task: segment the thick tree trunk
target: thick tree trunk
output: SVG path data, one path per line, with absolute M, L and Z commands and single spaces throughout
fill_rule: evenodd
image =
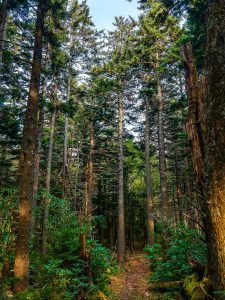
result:
M 206 157 L 205 161 L 206 179 L 207 220 L 208 228 L 208 273 L 213 286 L 214 292 L 219 292 L 214 294 L 214 297 L 218 299 L 225 299 L 224 290 L 225 292 L 225 4 L 224 0 L 208 0 L 207 21 L 207 42 L 205 66 L 206 70 L 206 133 L 205 137 Z
M 193 166 L 196 176 L 198 186 L 200 205 L 202 212 L 202 221 L 205 228 L 207 223 L 206 216 L 206 212 L 204 184 L 205 177 L 204 160 L 205 155 L 204 150 L 204 126 L 205 128 L 204 119 L 204 102 L 203 79 L 199 81 L 196 67 L 195 63 L 195 59 L 191 43 L 188 43 L 182 46 L 181 51 L 184 60 L 186 83 L 186 89 L 188 97 L 189 105 L 189 113 L 188 117 L 187 128 L 189 139 L 191 145 Z
M 118 193 L 119 191 L 118 208 L 118 223 L 117 248 L 117 252 L 118 260 L 120 263 L 124 263 L 125 259 L 125 231 L 124 210 L 124 181 L 123 160 L 124 160 L 123 153 L 123 98 L 124 97 L 120 96 L 118 102 L 118 118 L 119 116 L 118 125 L 118 132 L 119 154 L 119 187 Z
M 164 131 L 163 110 L 164 103 L 163 100 L 162 88 L 159 70 L 159 58 L 157 53 L 157 89 L 158 111 L 158 136 L 159 158 L 159 163 L 160 179 L 161 195 L 161 199 L 163 211 L 163 219 L 165 219 L 168 215 L 169 211 L 168 190 L 167 169 L 166 163 L 165 146 Z
M 7 21 L 8 17 L 9 1 L 7 0 L 3 0 L 3 1 L 0 5 L 0 68 L 1 70 L 2 58 L 4 46 L 5 32 L 6 34 Z
M 33 60 L 31 78 L 27 108 L 24 125 L 23 135 L 19 165 L 19 179 L 20 189 L 19 196 L 20 202 L 17 241 L 16 242 L 16 253 L 14 271 L 14 291 L 15 293 L 23 291 L 27 288 L 29 282 L 28 278 L 29 272 L 29 249 L 30 233 L 32 222 L 32 207 L 33 193 L 34 175 L 36 143 L 38 131 L 38 110 L 39 106 L 38 104 L 41 68 L 42 46 L 42 40 L 44 27 L 45 5 L 40 1 L 38 6 L 36 26 Z
M 149 99 L 146 99 L 146 111 L 145 132 L 145 161 L 146 167 L 145 165 L 146 171 L 146 187 L 147 197 L 146 201 L 147 205 L 147 226 L 148 242 L 149 246 L 154 244 L 154 226 L 153 211 L 152 190 L 151 166 L 150 163 L 150 106 Z

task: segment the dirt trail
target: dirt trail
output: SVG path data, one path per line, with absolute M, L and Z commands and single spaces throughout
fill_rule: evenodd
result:
M 141 255 L 129 256 L 125 265 L 124 271 L 116 276 L 111 276 L 111 283 L 110 288 L 114 297 L 113 299 L 118 300 L 145 300 L 152 299 L 148 290 L 149 273 L 149 269 L 147 260 L 143 254 L 139 254 Z

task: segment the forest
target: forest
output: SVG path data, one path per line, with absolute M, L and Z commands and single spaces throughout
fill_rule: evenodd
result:
M 168 300 L 185 299 L 190 300 L 225 299 L 225 0 L 138 0 L 139 18 L 115 16 L 112 30 L 98 30 L 94 25 L 87 0 L 0 0 L 0 299 L 61 300 Z

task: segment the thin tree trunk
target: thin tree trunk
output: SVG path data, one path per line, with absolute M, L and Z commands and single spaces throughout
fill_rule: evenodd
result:
M 87 173 L 86 185 L 85 208 L 85 214 L 88 220 L 91 221 L 92 215 L 92 204 L 93 192 L 94 182 L 93 163 L 93 158 L 95 143 L 94 129 L 94 125 L 92 124 L 90 131 L 90 145 L 88 162 Z
M 168 215 L 169 211 L 168 190 L 167 169 L 166 164 L 165 145 L 164 132 L 163 111 L 163 105 L 164 107 L 163 99 L 162 88 L 159 70 L 159 57 L 157 53 L 157 88 L 158 110 L 158 136 L 159 158 L 159 162 L 160 180 L 161 194 L 161 198 L 163 210 L 163 217 L 164 221 L 165 219 Z
M 38 122 L 38 131 L 37 142 L 36 149 L 37 147 L 36 154 L 35 163 L 34 176 L 34 180 L 33 199 L 33 208 L 36 208 L 39 180 L 41 152 L 41 141 L 43 132 L 44 124 L 45 109 L 43 105 L 39 105 Z M 46 79 L 47 78 L 43 77 L 41 98 L 42 96 L 43 100 L 46 97 L 47 87 L 46 83 Z M 46 52 L 45 59 L 45 70 L 47 67 L 49 59 L 48 52 L 48 47 Z M 33 217 L 33 226 L 35 221 Z
M 36 223 L 36 219 L 35 210 L 37 206 L 38 191 L 39 181 L 40 170 L 41 150 L 41 140 L 43 132 L 44 120 L 44 107 L 39 107 L 38 129 L 38 131 L 36 145 L 35 163 L 34 168 L 34 179 L 33 192 L 32 211 L 33 211 L 32 218 L 31 235 L 33 235 L 35 230 Z
M 152 190 L 151 166 L 150 163 L 150 112 L 150 105 L 148 97 L 146 100 L 146 111 L 145 132 L 145 159 L 146 167 L 145 165 L 146 171 L 146 187 L 147 197 L 146 201 L 147 205 L 147 226 L 148 242 L 149 246 L 154 244 L 154 226 L 153 211 Z
M 25 118 L 19 165 L 19 179 L 20 189 L 19 196 L 20 202 L 18 226 L 18 231 L 16 243 L 16 253 L 14 269 L 14 291 L 15 293 L 24 291 L 28 286 L 29 282 L 29 249 L 30 233 L 32 222 L 32 207 L 33 193 L 34 175 L 36 143 L 38 131 L 38 110 L 39 106 L 38 104 L 41 68 L 42 48 L 42 40 L 44 28 L 45 6 L 40 0 L 38 5 L 37 18 L 36 24 L 35 39 L 33 59 L 30 87 L 26 115 L 25 113 Z
M 63 157 L 62 176 L 62 196 L 63 200 L 65 198 L 66 186 L 66 175 L 67 171 L 68 153 L 68 118 L 67 114 L 65 114 L 64 133 L 64 140 Z M 67 102 L 68 102 L 70 98 L 71 86 L 71 66 L 69 66 L 68 82 L 67 91 Z
M 177 209 L 177 205 L 175 199 L 175 191 L 173 186 L 173 192 L 172 196 L 173 206 L 174 215 L 175 225 L 179 224 L 178 223 Z
M 188 199 L 188 203 L 191 203 L 193 199 L 191 183 L 190 174 L 188 158 L 186 155 L 184 159 L 185 173 L 185 182 L 186 194 Z M 187 152 L 185 149 L 185 153 L 187 156 Z
M 183 207 L 181 191 L 180 186 L 180 179 L 179 172 L 178 157 L 176 149 L 175 151 L 175 157 L 174 161 L 175 169 L 176 187 L 176 194 L 177 198 L 178 210 L 179 221 L 181 224 L 184 220 L 183 216 L 183 212 L 182 212 L 184 207 Z
M 49 143 L 47 161 L 46 180 L 45 185 L 47 193 L 47 194 L 44 198 L 43 207 L 43 219 L 42 224 L 43 222 L 42 233 L 42 254 L 43 258 L 46 255 L 47 251 L 47 230 L 46 226 L 48 219 L 49 212 L 49 208 L 50 202 L 49 204 L 50 197 L 49 199 L 50 189 L 51 179 L 52 159 L 53 151 L 54 135 L 55 131 L 56 113 L 56 104 L 57 98 L 58 86 L 57 81 L 53 86 L 53 97 L 52 101 L 53 105 L 53 110 L 51 114 L 50 124 Z M 56 81 L 56 77 L 55 80 Z
M 118 102 L 118 118 L 119 116 L 118 125 L 118 132 L 119 154 L 119 187 L 118 193 L 119 191 L 118 208 L 118 234 L 117 238 L 118 242 L 117 251 L 118 260 L 120 263 L 124 263 L 125 259 L 125 231 L 124 210 L 124 181 L 123 160 L 124 160 L 123 153 L 123 98 L 124 97 L 120 96 Z
M 188 208 L 190 212 L 188 215 L 192 218 L 188 218 L 188 223 L 191 228 L 195 228 L 196 226 L 195 222 L 193 222 L 193 220 L 197 220 L 198 218 L 195 207 L 193 206 L 193 202 L 195 205 L 195 201 L 192 189 L 191 178 L 190 173 L 189 160 L 187 154 L 188 156 L 188 151 L 185 146 L 184 154 L 185 153 L 184 161 L 185 173 L 185 186 L 186 202 L 187 208 Z
M 36 206 L 37 200 L 38 187 L 39 181 L 40 160 L 41 152 L 41 140 L 43 131 L 44 119 L 44 107 L 40 107 L 39 110 L 38 130 L 37 140 L 36 151 L 35 165 L 34 172 L 34 179 L 33 198 L 33 208 L 37 207 Z
M 225 292 L 225 67 L 225 4 L 224 0 L 208 0 L 207 21 L 207 43 L 205 59 L 206 77 L 206 128 L 205 143 L 206 151 L 205 168 L 207 177 L 206 182 L 207 217 L 208 231 L 208 273 L 213 286 L 214 294 L 215 299 L 225 299 L 224 290 Z
M 2 59 L 4 46 L 4 42 L 6 31 L 8 15 L 8 7 L 9 5 L 8 0 L 3 0 L 3 1 L 0 5 L 0 69 L 1 71 Z
M 44 198 L 43 209 L 43 220 L 42 243 L 41 241 L 42 249 L 42 254 L 43 258 L 46 255 L 47 251 L 47 230 L 46 226 L 48 218 L 49 212 L 49 195 L 47 195 L 50 193 L 51 173 L 52 162 L 53 146 L 54 140 L 55 124 L 56 114 L 56 110 L 55 107 L 51 115 L 50 126 L 49 145 L 47 163 L 46 185 L 46 190 L 48 194 L 47 194 Z
M 54 140 L 55 125 L 56 115 L 56 109 L 55 106 L 52 112 L 50 123 L 50 127 L 49 142 L 48 154 L 47 161 L 46 179 L 46 189 L 49 194 L 50 192 L 51 175 L 52 161 L 53 146 Z

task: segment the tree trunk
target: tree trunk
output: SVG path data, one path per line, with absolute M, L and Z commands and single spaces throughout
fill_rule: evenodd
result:
M 37 203 L 37 199 L 39 180 L 40 167 L 41 151 L 41 142 L 43 131 L 44 123 L 45 109 L 43 104 L 39 105 L 38 122 L 38 131 L 36 149 L 35 167 L 34 172 L 34 181 L 33 200 L 33 207 L 35 208 Z M 42 84 L 42 89 L 41 98 L 45 100 L 47 90 L 46 79 L 47 78 L 43 77 Z M 47 67 L 49 59 L 48 52 L 48 47 L 46 52 L 45 59 L 45 70 Z
M 34 209 L 36 207 L 37 199 L 38 188 L 39 180 L 39 176 L 41 153 L 41 140 L 43 131 L 44 119 L 44 108 L 40 106 L 39 111 L 38 130 L 37 138 L 36 151 L 35 163 L 34 174 L 34 179 L 33 198 L 33 205 Z
M 147 224 L 148 244 L 153 246 L 154 242 L 154 226 L 153 211 L 152 190 L 151 166 L 150 163 L 150 112 L 150 105 L 148 97 L 146 100 L 146 111 L 145 132 L 145 153 L 146 173 L 146 187 L 147 197 L 146 201 L 147 205 Z
M 159 70 L 159 57 L 157 53 L 157 89 L 158 111 L 158 136 L 159 158 L 159 163 L 160 179 L 161 195 L 161 199 L 163 211 L 163 219 L 165 220 L 166 217 L 168 217 L 169 210 L 168 191 L 167 169 L 166 164 L 165 145 L 164 132 L 163 111 L 163 105 L 164 107 L 163 99 L 162 88 Z
M 44 122 L 44 107 L 39 107 L 38 127 L 37 139 L 36 144 L 35 162 L 34 169 L 34 178 L 33 193 L 32 210 L 33 208 L 32 220 L 31 235 L 35 234 L 34 233 L 36 224 L 35 225 L 36 219 L 35 210 L 37 206 L 38 191 L 39 181 L 40 170 L 41 152 L 41 142 L 43 130 Z
M 225 67 L 225 4 L 224 0 L 213 0 L 208 1 L 207 20 L 207 43 L 205 59 L 206 79 L 206 133 L 205 137 L 206 157 L 205 161 L 206 179 L 207 220 L 208 228 L 208 271 L 210 279 L 212 283 L 214 292 L 219 292 L 214 294 L 214 297 L 218 299 L 225 299 L 224 290 L 225 292 Z
M 65 198 L 66 182 L 67 165 L 68 161 L 68 117 L 66 112 L 65 116 L 64 131 L 64 143 L 63 156 L 62 177 L 62 196 L 63 200 Z M 67 91 L 67 102 L 68 102 L 70 98 L 71 88 L 71 63 L 70 61 L 69 68 L 68 80 Z M 71 44 L 72 46 L 72 41 Z
M 56 109 L 55 106 L 52 112 L 50 123 L 50 128 L 49 141 L 49 145 L 47 161 L 46 179 L 46 191 L 50 193 L 51 174 L 52 160 L 53 147 L 54 139 L 55 125 L 56 113 Z
M 53 147 L 54 138 L 55 124 L 56 114 L 56 110 L 55 107 L 51 115 L 50 126 L 49 145 L 47 163 L 46 185 L 46 191 L 49 193 L 44 197 L 43 210 L 43 219 L 42 224 L 43 222 L 42 240 L 41 242 L 42 248 L 42 256 L 44 257 L 46 254 L 47 250 L 46 245 L 47 247 L 47 231 L 46 226 L 48 218 L 49 212 L 49 195 L 50 191 L 51 175 L 52 159 Z
M 177 202 L 178 211 L 179 221 L 181 224 L 184 220 L 183 216 L 183 212 L 184 206 L 182 200 L 182 195 L 180 185 L 179 165 L 178 160 L 178 155 L 176 149 L 175 151 L 175 156 L 174 160 L 175 172 L 176 190 Z
M 119 116 L 118 125 L 118 132 L 119 154 L 119 188 L 118 193 L 119 191 L 118 212 L 118 234 L 117 238 L 118 242 L 117 251 L 118 261 L 123 264 L 125 260 L 125 231 L 124 210 L 124 181 L 123 160 L 124 160 L 123 153 L 123 98 L 124 97 L 120 96 L 118 102 L 118 118 Z
M 36 26 L 33 60 L 30 85 L 27 108 L 25 118 L 19 165 L 19 179 L 20 189 L 19 193 L 20 205 L 19 212 L 18 231 L 16 243 L 16 253 L 14 271 L 14 291 L 15 293 L 24 291 L 27 287 L 29 283 L 29 249 L 30 233 L 32 222 L 32 207 L 33 193 L 34 175 L 36 143 L 38 131 L 38 110 L 39 106 L 38 104 L 41 68 L 42 48 L 42 40 L 44 28 L 45 5 L 40 1 L 38 6 Z
M 0 68 L 1 70 L 2 60 L 4 46 L 4 42 L 6 31 L 8 15 L 8 7 L 9 5 L 8 0 L 3 0 L 3 1 L 0 5 Z
M 205 228 L 207 224 L 206 215 L 205 197 L 204 184 L 204 140 L 203 142 L 204 136 L 204 104 L 203 89 L 200 87 L 203 87 L 203 80 L 199 83 L 197 71 L 195 63 L 195 59 L 191 43 L 188 43 L 182 46 L 181 51 L 184 60 L 186 83 L 186 89 L 188 97 L 189 105 L 189 112 L 188 117 L 187 128 L 189 139 L 191 145 L 193 166 L 196 176 L 198 187 L 200 201 L 200 205 L 202 212 L 202 221 Z
M 91 221 L 92 215 L 92 207 L 93 189 L 94 185 L 93 168 L 93 158 L 95 143 L 94 129 L 94 125 L 92 124 L 90 131 L 90 145 L 88 162 L 87 171 L 86 185 L 85 206 L 85 214 L 88 220 Z

